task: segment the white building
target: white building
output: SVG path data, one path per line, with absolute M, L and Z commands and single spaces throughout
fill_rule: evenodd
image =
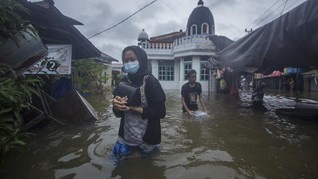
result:
M 157 77 L 164 89 L 181 89 L 182 85 L 187 82 L 186 75 L 187 70 L 194 69 L 197 71 L 197 81 L 201 83 L 203 91 L 208 91 L 209 79 L 209 70 L 204 67 L 205 64 L 210 57 L 233 42 L 229 39 L 227 37 L 215 35 L 214 17 L 208 7 L 205 7 L 203 1 L 199 0 L 198 5 L 192 12 L 188 20 L 185 33 L 181 30 L 178 32 L 174 32 L 154 37 L 148 38 L 148 34 L 144 30 L 139 34 L 138 41 L 138 45 L 144 49 L 147 54 L 152 67 L 152 74 Z M 210 88 L 211 92 L 216 90 L 216 79 L 211 77 L 210 84 L 211 84 Z

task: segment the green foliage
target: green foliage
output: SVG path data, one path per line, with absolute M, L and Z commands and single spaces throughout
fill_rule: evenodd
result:
M 106 83 L 109 78 L 109 76 L 104 76 L 102 73 L 104 68 L 102 64 L 97 63 L 94 59 L 79 59 L 81 60 L 76 60 L 75 65 L 75 70 L 77 73 L 75 78 L 75 82 L 77 85 L 77 90 L 81 93 L 94 93 L 103 95 L 105 92 L 105 88 L 102 84 Z
M 0 45 L 4 43 L 8 38 L 11 38 L 18 46 L 18 36 L 22 36 L 23 39 L 24 35 L 20 31 L 26 32 L 33 36 L 37 33 L 35 29 L 31 26 L 28 26 L 28 22 L 22 19 L 18 12 L 29 14 L 30 12 L 29 10 L 15 0 L 0 0 Z
M 24 139 L 25 140 L 29 134 L 21 132 L 20 129 L 23 123 L 23 119 L 21 115 L 21 111 L 28 108 L 28 101 L 31 101 L 33 95 L 40 95 L 37 90 L 35 84 L 40 85 L 44 82 L 40 79 L 36 78 L 33 76 L 17 76 L 14 70 L 7 66 L 0 63 L 0 153 L 3 159 L 5 154 L 12 149 L 20 148 L 25 145 Z M 11 72 L 9 77 L 7 72 Z
M 21 111 L 28 109 L 28 101 L 32 101 L 32 95 L 39 95 L 36 89 L 35 84 L 41 85 L 42 81 L 36 77 L 31 77 L 17 76 L 14 70 L 4 64 L 0 64 L 0 153 L 1 159 L 0 157 L 1 164 L 4 160 L 5 154 L 13 149 L 17 149 L 21 150 L 25 147 L 26 141 L 30 135 L 29 133 L 21 132 L 21 128 L 23 121 Z M 27 21 L 23 20 L 18 13 L 24 13 L 28 14 L 29 10 L 19 3 L 14 0 L 0 0 L 0 46 L 9 38 L 13 40 L 18 47 L 19 39 L 25 37 L 22 32 L 26 32 L 33 36 L 35 36 L 37 32 L 32 26 L 29 26 Z
M 122 79 L 124 76 L 124 74 L 120 74 L 122 73 L 118 74 L 117 73 L 116 77 L 118 80 Z
M 2 163 L 4 162 L 5 154 L 12 150 L 21 150 L 26 149 L 26 143 L 25 141 L 29 139 L 32 134 L 31 133 L 21 132 L 20 131 L 20 130 L 13 127 L 12 126 L 12 122 L 13 122 L 11 118 L 1 118 L 0 123 L 0 156 L 1 154 L 0 162 Z M 5 117 L 5 115 L 1 114 L 0 115 L 1 117 Z

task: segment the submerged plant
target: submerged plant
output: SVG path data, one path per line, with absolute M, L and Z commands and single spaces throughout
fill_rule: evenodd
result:
M 23 122 L 22 111 L 24 110 L 28 110 L 29 106 L 29 102 L 32 101 L 32 96 L 35 95 L 39 96 L 40 94 L 37 90 L 36 85 L 40 85 L 44 82 L 41 79 L 33 76 L 17 76 L 14 70 L 7 66 L 0 63 L 0 152 L 2 160 L 6 153 L 13 149 L 21 149 L 26 145 L 25 141 L 30 134 L 25 132 L 21 131 L 24 121 Z

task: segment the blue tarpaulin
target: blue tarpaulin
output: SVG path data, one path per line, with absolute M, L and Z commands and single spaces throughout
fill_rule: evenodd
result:
M 71 80 L 65 77 L 63 77 L 53 83 L 52 90 L 52 96 L 53 98 L 58 99 L 68 93 L 71 89 Z

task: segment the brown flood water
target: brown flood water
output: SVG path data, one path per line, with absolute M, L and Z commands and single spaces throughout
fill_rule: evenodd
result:
M 162 119 L 162 140 L 160 152 L 148 157 L 140 157 L 139 153 L 135 153 L 128 158 L 116 164 L 111 157 L 112 148 L 117 136 L 119 121 L 112 113 L 109 99 L 100 101 L 100 98 L 89 97 L 89 100 L 98 112 L 102 119 L 95 122 L 58 126 L 52 125 L 42 130 L 35 131 L 36 135 L 29 146 L 29 151 L 9 156 L 5 164 L 0 170 L 0 178 L 7 179 L 25 179 L 74 178 L 78 179 L 133 178 L 141 179 L 146 178 L 156 179 L 167 178 L 188 178 L 192 179 L 209 178 L 223 179 L 232 178 L 258 178 L 262 179 L 303 178 L 318 178 L 318 119 L 302 119 L 294 117 L 279 116 L 273 111 L 279 107 L 293 105 L 296 101 L 290 97 L 282 97 L 278 95 L 265 95 L 265 108 L 251 108 L 250 91 L 241 92 L 239 97 L 221 94 L 211 93 L 208 100 L 208 94 L 204 93 L 210 117 L 202 119 L 188 119 L 182 114 L 179 96 L 179 91 L 166 91 L 167 99 L 166 105 L 167 109 L 166 119 Z

